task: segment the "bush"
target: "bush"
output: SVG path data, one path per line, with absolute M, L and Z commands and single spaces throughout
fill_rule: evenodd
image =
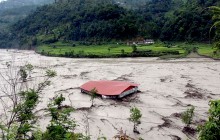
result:
M 193 117 L 194 115 L 194 111 L 195 107 L 193 106 L 190 108 L 186 110 L 188 111 L 183 112 L 182 116 L 181 117 L 182 121 L 187 125 L 188 128 L 192 122 Z
M 132 45 L 132 52 L 137 52 L 137 46 L 136 45 Z
M 141 112 L 138 108 L 134 107 L 130 109 L 130 116 L 129 120 L 134 123 L 134 125 L 133 132 L 138 133 L 139 133 L 137 130 L 137 126 L 140 122 L 140 120 L 142 116 Z
M 200 133 L 199 134 L 199 139 L 202 140 L 219 140 L 220 138 L 220 100 L 215 100 L 217 101 L 210 101 L 209 117 L 207 122 L 202 126 L 199 126 L 198 129 Z
M 76 125 L 74 120 L 70 119 L 70 114 L 73 110 L 74 109 L 70 107 L 66 108 L 63 108 L 62 104 L 65 99 L 61 94 L 60 96 L 56 96 L 48 105 L 48 110 L 50 117 L 51 115 L 51 120 L 49 126 L 48 126 L 46 131 L 43 135 L 43 139 L 52 140 L 52 139 L 57 140 L 67 139 L 72 132 L 73 134 L 73 131 Z
M 125 54 L 125 50 L 123 48 L 121 51 L 121 54 Z

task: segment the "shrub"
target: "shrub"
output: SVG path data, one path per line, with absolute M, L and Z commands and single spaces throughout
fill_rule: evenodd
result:
M 138 108 L 134 107 L 130 109 L 130 116 L 129 120 L 134 123 L 134 127 L 133 130 L 135 133 L 139 133 L 137 130 L 137 126 L 140 122 L 140 120 L 142 116 L 141 112 Z
M 125 54 L 125 50 L 123 48 L 121 51 L 121 54 Z
M 36 113 L 36 106 L 38 105 L 40 96 L 42 91 L 46 86 L 50 84 L 50 83 L 49 79 L 55 76 L 56 76 L 56 72 L 49 70 L 46 72 L 45 79 L 40 83 L 33 88 L 29 87 L 24 88 L 20 88 L 20 84 L 22 84 L 25 82 L 29 82 L 25 79 L 27 79 L 27 71 L 31 72 L 33 70 L 33 66 L 30 64 L 21 67 L 19 71 L 15 70 L 8 62 L 7 66 L 9 70 L 10 68 L 10 72 L 17 73 L 13 76 L 9 75 L 9 80 L 5 78 L 4 78 L 7 83 L 8 83 L 9 87 L 14 92 L 8 91 L 4 91 L 4 92 L 6 96 L 5 97 L 11 106 L 4 107 L 4 113 L 7 114 L 5 118 L 5 119 L 7 123 L 1 120 L 0 123 L 0 139 L 8 139 L 13 140 L 11 139 L 26 140 L 30 140 L 32 139 L 39 140 L 40 136 L 40 132 L 36 132 L 36 127 L 35 125 L 38 119 L 38 118 L 35 113 Z M 16 81 L 10 79 L 17 79 Z M 3 116 L 2 113 L 1 116 Z
M 199 139 L 202 140 L 219 140 L 220 138 L 220 100 L 215 100 L 217 101 L 210 101 L 209 117 L 207 122 L 202 126 L 199 126 L 198 129 L 200 133 L 199 134 Z
M 63 108 L 62 105 L 63 101 L 65 101 L 65 99 L 61 94 L 60 96 L 56 96 L 48 105 L 48 110 L 50 117 L 51 115 L 51 120 L 49 126 L 48 125 L 47 130 L 43 135 L 43 139 L 48 139 L 48 140 L 52 139 L 59 140 L 65 139 L 70 136 L 72 132 L 73 134 L 73 131 L 76 125 L 74 120 L 70 119 L 70 114 L 73 110 L 73 108 Z
M 44 48 L 40 53 L 43 55 L 45 55 L 45 53 Z
M 21 67 L 19 72 L 21 80 L 23 81 L 21 82 L 26 82 L 27 81 L 27 77 L 28 75 L 26 70 L 25 67 Z
M 132 52 L 137 52 L 137 46 L 136 45 L 132 45 Z
M 42 140 L 90 140 L 90 138 L 89 136 L 85 136 L 81 133 L 76 133 L 74 132 L 76 125 L 75 121 L 70 117 L 70 113 L 74 111 L 74 110 L 72 107 L 64 106 L 63 103 L 65 100 L 65 99 L 62 94 L 61 95 L 54 97 L 48 105 L 48 111 L 51 118 L 50 122 L 45 133 L 43 133 Z
M 183 112 L 182 116 L 181 117 L 182 121 L 187 125 L 188 128 L 192 122 L 193 117 L 194 115 L 194 111 L 195 107 L 193 105 L 192 107 L 187 109 L 187 111 Z

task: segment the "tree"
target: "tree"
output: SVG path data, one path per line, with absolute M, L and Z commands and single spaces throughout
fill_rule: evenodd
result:
M 130 116 L 129 120 L 134 123 L 134 125 L 133 132 L 138 133 L 140 132 L 138 131 L 137 130 L 137 126 L 140 122 L 140 120 L 142 116 L 141 112 L 138 108 L 134 107 L 130 109 Z
M 15 107 L 14 111 L 16 114 L 15 116 L 16 122 L 18 126 L 17 133 L 15 138 L 21 140 L 25 140 L 30 138 L 31 137 L 29 133 L 33 133 L 34 131 L 34 125 L 36 121 L 36 117 L 34 113 L 34 110 L 38 103 L 39 99 L 39 95 L 37 91 L 33 89 L 31 89 L 29 90 L 20 92 L 19 95 L 21 98 L 21 100 L 19 104 Z
M 34 88 L 28 87 L 24 88 L 22 85 L 27 82 L 26 80 L 27 76 L 27 72 L 26 71 L 25 66 L 23 66 L 19 69 L 16 68 L 13 63 L 7 63 L 7 69 L 8 67 L 6 74 L 0 73 L 0 78 L 3 78 L 2 83 L 3 81 L 4 86 L 0 88 L 0 93 L 4 93 L 0 96 L 1 102 L 4 112 L 1 112 L 1 117 L 4 113 L 4 117 L 2 117 L 0 122 L 0 127 L 1 133 L 0 138 L 5 139 L 13 139 L 26 140 L 34 138 L 36 127 L 35 125 L 37 118 L 35 115 L 34 110 L 38 104 L 40 95 L 43 89 L 50 84 L 50 81 L 49 81 L 52 77 L 56 76 L 56 72 L 52 71 L 53 70 L 48 70 L 45 75 L 46 78 Z M 33 71 L 33 67 L 29 67 L 31 71 L 32 69 Z M 3 101 L 6 100 L 7 102 Z
M 74 120 L 70 118 L 70 113 L 75 110 L 71 107 L 62 105 L 65 98 L 61 95 L 54 97 L 48 105 L 48 111 L 51 118 L 50 124 L 48 126 L 46 132 L 43 133 L 42 131 L 38 129 L 35 123 L 37 122 L 38 118 L 36 115 L 36 106 L 38 105 L 40 96 L 43 89 L 51 83 L 49 80 L 53 77 L 56 76 L 56 72 L 52 70 L 47 70 L 43 82 L 39 83 L 38 85 L 34 85 L 35 88 L 27 87 L 29 88 L 23 88 L 19 85 L 24 83 L 21 78 L 20 69 L 16 69 L 12 64 L 8 63 L 6 64 L 9 74 L 0 73 L 0 76 L 4 79 L 6 83 L 12 91 L 8 91 L 8 89 L 3 90 L 1 87 L 0 93 L 4 93 L 4 95 L 0 94 L 0 98 L 1 102 L 4 112 L 0 113 L 1 117 L 0 126 L 0 139 L 7 140 L 12 140 L 16 139 L 21 140 L 64 140 L 62 139 L 69 140 L 90 140 L 90 136 L 85 136 L 81 133 L 75 133 L 74 131 L 76 124 Z M 5 98 L 7 102 L 2 99 Z M 34 69 L 30 66 L 31 70 Z
M 132 45 L 132 50 L 133 54 L 135 52 L 137 52 L 137 46 L 136 45 Z
M 211 7 L 210 8 L 213 15 L 212 20 L 213 18 L 214 23 L 210 30 L 211 33 L 212 28 L 215 27 L 216 29 L 216 33 L 215 31 L 216 35 L 216 40 L 217 38 L 216 42 L 217 41 L 215 46 L 219 52 L 220 50 L 220 7 L 213 6 Z
M 70 117 L 70 113 L 74 111 L 75 110 L 71 107 L 65 106 L 63 105 L 63 101 L 65 101 L 65 99 L 62 94 L 60 95 L 58 95 L 53 98 L 48 105 L 48 111 L 51 118 L 50 123 L 47 127 L 47 129 L 46 131 L 43 135 L 43 139 L 48 140 L 64 140 L 62 139 L 69 140 L 80 140 L 78 139 L 86 140 L 90 140 L 90 137 L 84 135 L 80 133 L 75 133 L 74 131 L 76 126 L 76 122 Z
M 198 127 L 199 133 L 199 139 L 202 140 L 219 140 L 220 138 L 220 126 L 219 128 L 220 124 L 220 100 L 216 100 L 214 101 L 210 101 L 209 106 L 210 106 L 209 113 L 208 121 L 203 125 Z
M 69 118 L 70 114 L 73 110 L 73 108 L 69 107 L 68 108 L 64 108 L 62 105 L 63 101 L 65 101 L 65 99 L 62 94 L 59 96 L 54 97 L 48 105 L 48 110 L 50 117 L 51 115 L 51 120 L 49 126 L 47 127 L 47 131 L 44 133 L 43 138 L 46 139 L 52 139 L 59 140 L 64 139 L 67 137 L 67 133 L 70 131 L 73 131 L 76 125 L 74 120 L 73 122 L 73 120 Z
M 182 132 L 186 134 L 193 135 L 195 135 L 196 131 L 193 127 L 190 126 L 193 120 L 194 115 L 194 111 L 195 107 L 193 106 L 191 106 L 191 107 L 186 110 L 186 111 L 181 114 L 181 118 L 183 122 L 184 122 L 186 126 L 184 128 L 183 126 Z

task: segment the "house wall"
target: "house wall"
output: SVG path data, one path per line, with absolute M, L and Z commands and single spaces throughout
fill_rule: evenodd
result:
M 134 93 L 138 91 L 138 87 L 135 87 L 131 89 L 124 92 L 118 96 L 118 98 L 122 98 L 130 94 Z
M 117 96 L 108 96 L 102 95 L 102 98 L 107 99 L 115 99 L 119 97 Z

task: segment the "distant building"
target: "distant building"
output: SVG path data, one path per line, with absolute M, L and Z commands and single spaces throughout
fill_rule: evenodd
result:
M 104 98 L 122 98 L 126 96 L 137 92 L 138 90 L 138 84 L 130 83 L 131 82 L 115 81 L 90 81 L 84 84 L 79 88 L 81 88 L 81 92 L 84 93 L 90 94 L 90 90 L 91 92 L 94 88 L 95 89 L 97 90 L 97 94 L 101 95 Z
M 155 43 L 154 40 L 150 39 L 147 39 L 143 42 L 146 44 L 154 44 Z
M 147 40 L 137 41 L 131 41 L 127 42 L 127 45 L 145 45 L 154 44 L 155 43 L 154 40 L 150 39 L 145 39 Z

